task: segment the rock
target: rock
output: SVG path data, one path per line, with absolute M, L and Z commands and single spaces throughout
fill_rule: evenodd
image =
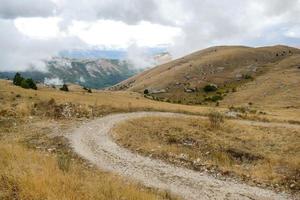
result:
M 236 118 L 238 117 L 239 113 L 234 111 L 229 111 L 225 113 L 225 116 L 229 117 Z
M 291 185 L 290 183 L 290 187 L 292 190 L 295 186 L 295 184 L 293 182 Z
M 196 89 L 194 88 L 184 88 L 184 91 L 187 93 L 192 93 L 196 91 Z

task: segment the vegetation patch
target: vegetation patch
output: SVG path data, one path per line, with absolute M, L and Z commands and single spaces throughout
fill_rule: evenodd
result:
M 36 83 L 32 80 L 34 79 L 28 78 L 30 79 L 24 79 L 26 78 L 22 77 L 20 73 L 16 73 L 13 79 L 13 84 L 17 86 L 19 86 L 26 89 L 32 89 L 37 90 L 37 88 Z

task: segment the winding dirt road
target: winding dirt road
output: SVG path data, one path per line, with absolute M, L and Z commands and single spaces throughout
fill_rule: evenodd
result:
M 167 190 L 188 200 L 224 199 L 231 200 L 266 200 L 293 199 L 286 194 L 279 194 L 269 190 L 263 189 L 232 181 L 225 181 L 219 180 L 207 174 L 198 172 L 184 168 L 174 166 L 159 160 L 155 160 L 150 158 L 135 154 L 115 143 L 112 138 L 110 132 L 114 125 L 125 120 L 147 116 L 152 116 L 185 117 L 186 115 L 180 114 L 156 112 L 139 112 L 135 113 L 116 114 L 97 119 L 82 126 L 74 131 L 69 137 L 71 143 L 75 151 L 84 158 L 88 160 L 102 169 L 115 172 L 121 175 L 139 182 L 147 186 L 164 190 Z M 268 123 L 258 122 L 260 126 L 269 126 Z M 244 121 L 253 125 L 255 122 Z

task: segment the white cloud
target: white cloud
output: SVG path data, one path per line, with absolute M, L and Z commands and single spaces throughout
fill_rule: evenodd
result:
M 300 0 L 290 0 L 286 1 L 278 0 L 195 0 L 93 0 L 86 1 L 75 0 L 0 0 L 0 47 L 2 52 L 0 56 L 0 69 L 14 67 L 19 69 L 52 55 L 63 49 L 78 47 L 85 47 L 86 43 L 91 46 L 98 45 L 107 47 L 122 48 L 127 47 L 134 42 L 138 46 L 154 46 L 164 44 L 168 44 L 172 52 L 179 56 L 213 45 L 229 44 L 258 45 L 274 44 L 281 43 L 296 46 L 300 46 L 300 20 Z
M 64 34 L 62 33 L 61 33 L 59 28 L 58 25 L 61 20 L 60 18 L 56 17 L 40 18 L 42 17 L 35 17 L 33 18 L 18 18 L 14 20 L 14 24 L 19 31 L 23 34 L 36 39 L 45 39 L 57 37 L 58 37 Z
M 0 71 L 4 71 L 17 70 L 21 71 L 29 67 L 34 67 L 38 69 L 44 70 L 45 68 L 43 60 L 57 54 L 61 50 L 79 47 L 83 48 L 85 44 L 81 42 L 78 38 L 74 37 L 58 37 L 50 39 L 44 40 L 36 39 L 28 37 L 19 32 L 17 28 L 14 25 L 13 21 L 0 19 L 0 30 L 1 34 L 0 41 L 0 47 L 1 51 L 0 56 Z
M 98 20 L 95 22 L 73 21 L 72 25 L 68 29 L 69 34 L 73 35 L 78 37 L 85 42 L 91 45 L 99 45 L 109 47 L 127 48 L 132 42 L 136 43 L 140 46 L 149 46 L 147 47 L 156 46 L 162 44 L 173 44 L 174 38 L 180 34 L 180 29 L 178 28 L 145 22 L 141 22 L 137 24 L 133 25 L 129 25 L 125 23 L 120 21 L 104 20 Z

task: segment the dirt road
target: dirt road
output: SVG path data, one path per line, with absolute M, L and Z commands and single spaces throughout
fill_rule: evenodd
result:
M 250 186 L 232 181 L 225 181 L 219 180 L 207 174 L 198 172 L 184 168 L 174 166 L 159 160 L 155 160 L 150 158 L 135 154 L 124 148 L 116 144 L 112 139 L 110 132 L 114 125 L 125 120 L 147 116 L 152 116 L 185 117 L 186 115 L 170 113 L 152 112 L 139 112 L 135 113 L 116 114 L 97 119 L 82 126 L 74 131 L 69 137 L 72 145 L 75 151 L 84 158 L 88 160 L 102 169 L 114 172 L 128 178 L 139 182 L 147 186 L 169 191 L 173 194 L 179 195 L 184 199 L 190 200 L 223 199 L 250 200 L 258 200 L 293 199 L 285 194 L 279 194 L 272 191 Z M 257 125 L 270 126 L 261 122 Z M 245 123 L 251 123 L 246 121 Z

